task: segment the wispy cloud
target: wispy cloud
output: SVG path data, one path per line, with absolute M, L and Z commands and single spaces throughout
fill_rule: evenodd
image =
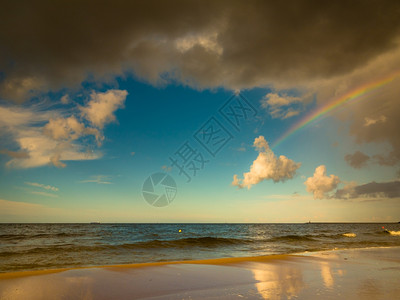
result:
M 285 200 L 290 201 L 291 199 L 304 200 L 312 200 L 313 198 L 312 196 L 308 195 L 303 195 L 296 192 L 292 193 L 294 194 L 278 194 L 264 195 L 259 198 L 262 199 L 275 200 L 280 201 Z
M 104 175 L 97 175 L 95 176 L 91 176 L 90 179 L 80 181 L 80 183 L 89 183 L 106 184 L 114 184 L 108 180 L 112 177 Z
M 42 196 L 56 198 L 60 197 L 58 196 L 60 195 L 45 192 L 39 191 L 30 191 L 31 194 Z
M 60 190 L 56 187 L 48 185 L 32 182 L 25 182 L 25 184 L 36 187 L 42 188 L 48 190 L 54 191 L 56 192 Z

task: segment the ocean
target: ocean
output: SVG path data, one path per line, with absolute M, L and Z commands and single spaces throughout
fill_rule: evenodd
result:
M 275 254 L 290 254 L 306 252 L 339 249 L 400 246 L 400 224 L 396 223 L 385 224 L 369 223 L 321 223 L 299 224 L 119 224 L 0 224 L 0 272 L 4 272 L 89 266 L 184 260 L 192 260 L 227 257 L 256 256 Z

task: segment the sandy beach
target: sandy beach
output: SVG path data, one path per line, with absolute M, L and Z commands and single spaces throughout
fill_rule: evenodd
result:
M 400 299 L 400 247 L 378 248 L 342 250 L 308 253 L 301 255 L 276 255 L 260 257 L 233 258 L 178 262 L 107 266 L 86 268 L 7 273 L 0 274 L 0 299 L 7 299 Z

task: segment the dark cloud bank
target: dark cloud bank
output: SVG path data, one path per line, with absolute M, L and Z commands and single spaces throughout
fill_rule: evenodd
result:
M 390 182 L 384 182 L 382 183 L 372 182 L 365 184 L 356 186 L 349 190 L 341 189 L 336 191 L 335 198 L 358 198 L 362 197 L 371 198 L 396 198 L 400 197 L 400 181 L 394 181 Z
M 377 55 L 395 47 L 400 27 L 400 1 L 204 1 L 16 1 L 2 1 L 0 15 L 0 97 L 4 99 L 23 100 L 41 91 L 54 90 L 67 86 L 73 87 L 88 79 L 106 81 L 117 75 L 133 72 L 136 76 L 153 83 L 161 83 L 169 80 L 182 82 L 199 88 L 221 86 L 232 88 L 272 84 L 278 82 L 302 82 L 315 78 L 324 78 L 346 73 L 367 62 Z

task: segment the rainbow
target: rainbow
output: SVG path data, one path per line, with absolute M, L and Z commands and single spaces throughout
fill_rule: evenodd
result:
M 312 111 L 302 119 L 293 125 L 281 136 L 276 140 L 272 146 L 272 148 L 276 147 L 288 138 L 298 131 L 310 124 L 319 119 L 328 113 L 351 101 L 353 101 L 372 91 L 381 87 L 389 83 L 394 80 L 394 78 L 400 75 L 400 71 L 398 71 L 381 79 L 362 85 L 339 97 L 327 102 L 326 104 Z

